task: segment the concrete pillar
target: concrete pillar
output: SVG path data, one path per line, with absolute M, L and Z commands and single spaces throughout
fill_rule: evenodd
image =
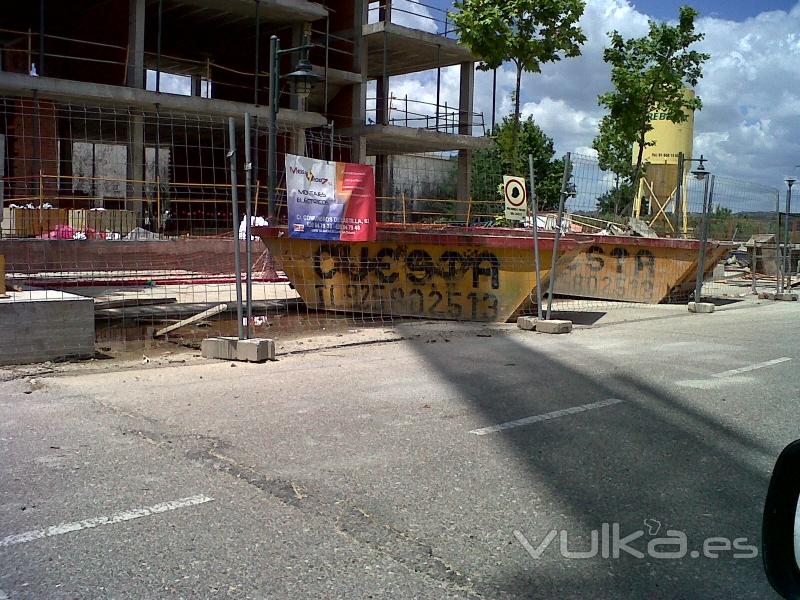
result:
M 141 226 L 143 215 L 143 189 L 145 153 L 144 142 L 144 122 L 142 116 L 132 113 L 129 121 L 127 163 L 126 177 L 130 182 L 126 190 L 126 208 L 137 213 L 137 224 Z M 129 57 L 127 82 L 128 86 L 144 90 L 146 81 L 145 76 L 144 56 L 145 38 L 145 14 L 146 0 L 129 0 L 129 26 L 128 35 Z
M 130 182 L 126 190 L 126 209 L 137 213 L 137 224 L 141 225 L 143 214 L 143 188 L 145 155 L 144 124 L 143 117 L 138 114 L 131 114 L 129 125 L 127 163 L 126 177 Z
M 135 88 L 144 89 L 145 83 L 144 51 L 145 41 L 145 10 L 146 0 L 129 0 L 129 17 L 128 50 L 129 56 L 127 81 L 129 86 Z
M 202 77 L 199 75 L 191 75 L 191 96 L 202 97 Z
M 472 135 L 473 117 L 474 71 L 474 63 L 470 62 L 461 63 L 460 70 L 459 123 L 459 135 Z M 458 155 L 457 190 L 457 212 L 459 220 L 466 221 L 468 209 L 471 193 L 472 150 L 460 150 Z
M 290 146 L 290 152 L 296 155 L 305 156 L 306 152 L 306 143 L 305 129 L 298 129 L 292 132 Z M 298 47 L 303 44 L 306 32 L 310 30 L 310 24 L 304 23 L 297 23 L 292 26 L 292 30 L 291 47 Z M 306 111 L 307 100 L 292 94 L 290 96 L 290 108 L 300 111 Z M 295 65 L 300 57 L 300 53 L 292 53 L 289 57 L 289 65 L 287 68 L 293 70 Z
M 392 221 L 394 212 L 396 209 L 392 200 L 391 156 L 387 155 L 376 155 L 375 166 L 376 188 L 378 221 Z
M 353 35 L 354 44 L 353 63 L 353 72 L 361 74 L 361 82 L 352 86 L 352 126 L 355 128 L 363 126 L 366 122 L 367 67 L 368 63 L 367 46 L 362 35 L 363 25 L 368 23 L 368 0 L 355 0 L 356 4 L 354 12 Z M 366 161 L 366 140 L 361 136 L 352 136 L 351 161 L 364 164 Z

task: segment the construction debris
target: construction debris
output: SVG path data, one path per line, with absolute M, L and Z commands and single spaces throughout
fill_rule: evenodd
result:
M 228 310 L 228 305 L 224 303 L 212 308 L 204 311 L 193 316 L 161 329 L 155 333 L 156 338 L 183 327 L 198 322 L 226 311 Z

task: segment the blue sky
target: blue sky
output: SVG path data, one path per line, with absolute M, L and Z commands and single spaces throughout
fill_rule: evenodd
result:
M 687 4 L 692 6 L 703 16 L 710 16 L 739 21 L 766 11 L 775 10 L 788 10 L 797 3 L 793 0 L 641 0 L 635 0 L 629 3 L 638 11 L 656 19 L 674 19 L 678 13 L 679 7 Z M 450 0 L 419 0 L 424 4 L 448 10 L 453 4 Z
M 696 114 L 694 153 L 707 155 L 716 173 L 782 188 L 785 175 L 800 173 L 794 166 L 800 164 L 800 0 L 696 0 L 692 3 L 701 13 L 696 26 L 706 36 L 697 48 L 712 55 L 704 68 L 704 76 L 696 90 L 705 107 Z M 675 18 L 682 0 L 588 0 L 581 24 L 588 39 L 580 57 L 544 65 L 540 74 L 524 74 L 521 95 L 523 116 L 531 116 L 554 141 L 558 152 L 592 153 L 591 145 L 604 111 L 597 105 L 597 96 L 610 89 L 610 70 L 601 58 L 609 30 L 619 30 L 625 38 L 646 35 L 649 18 Z M 392 78 L 391 89 L 394 96 L 435 103 L 436 95 L 434 71 Z M 510 113 L 514 74 L 507 66 L 498 73 L 498 118 Z M 488 124 L 491 114 L 491 73 L 476 73 L 476 85 L 475 110 L 484 113 Z M 457 106 L 458 68 L 446 68 L 442 74 L 442 102 Z M 410 25 L 425 29 L 431 22 L 407 16 Z M 442 8 L 452 4 L 443 0 L 422 0 Z M 394 0 L 396 7 L 405 0 Z

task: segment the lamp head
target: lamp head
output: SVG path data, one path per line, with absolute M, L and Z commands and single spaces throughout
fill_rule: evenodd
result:
M 307 58 L 301 58 L 296 65 L 294 71 L 283 77 L 289 82 L 292 93 L 303 99 L 308 98 L 315 83 L 322 79 L 321 76 L 313 72 L 311 64 Z
M 705 159 L 702 154 L 699 159 L 699 164 L 697 168 L 691 172 L 697 180 L 701 181 L 705 179 L 708 173 L 704 166 Z

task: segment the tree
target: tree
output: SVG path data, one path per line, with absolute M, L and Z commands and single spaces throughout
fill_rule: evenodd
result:
M 529 117 L 521 123 L 517 144 L 513 140 L 514 119 L 507 115 L 497 126 L 494 133 L 495 143 L 491 148 L 475 151 L 473 155 L 472 178 L 473 196 L 480 200 L 497 200 L 496 211 L 502 211 L 502 206 L 497 191 L 502 182 L 502 175 L 511 173 L 514 165 L 522 164 L 527 165 L 529 154 L 533 155 L 534 168 L 538 206 L 546 210 L 558 206 L 564 164 L 562 159 L 555 159 L 555 150 L 553 140 Z M 526 168 L 524 175 L 528 176 Z
M 632 198 L 632 188 L 630 183 L 618 179 L 616 185 L 597 199 L 597 210 L 601 215 L 614 216 L 621 216 L 630 205 Z
M 613 91 L 600 95 L 597 101 L 609 111 L 601 122 L 599 134 L 593 145 L 597 150 L 602 164 L 636 184 L 641 176 L 644 148 L 649 144 L 646 140 L 647 133 L 652 130 L 650 115 L 656 109 L 672 122 L 681 123 L 687 120 L 686 110 L 698 110 L 703 107 L 700 98 L 687 95 L 684 88 L 696 86 L 702 75 L 702 66 L 710 55 L 689 49 L 693 44 L 703 39 L 704 35 L 695 32 L 694 21 L 698 13 L 691 7 L 685 6 L 680 9 L 678 25 L 650 21 L 649 32 L 645 37 L 625 39 L 616 31 L 610 34 L 610 45 L 604 50 L 604 62 L 611 64 L 611 79 Z M 624 166 L 625 152 L 632 152 L 634 143 L 638 144 L 637 157 L 629 176 Z
M 580 55 L 580 46 L 586 39 L 578 23 L 585 6 L 584 0 L 457 0 L 454 4 L 455 12 L 448 13 L 459 31 L 460 41 L 468 47 L 481 61 L 479 68 L 483 70 L 497 69 L 506 61 L 512 62 L 516 70 L 516 82 L 513 96 L 514 104 L 514 114 L 511 138 L 513 145 L 517 143 L 520 124 L 520 98 L 522 72 L 539 73 L 542 64 Z M 523 163 L 513 165 L 515 172 L 524 171 Z

